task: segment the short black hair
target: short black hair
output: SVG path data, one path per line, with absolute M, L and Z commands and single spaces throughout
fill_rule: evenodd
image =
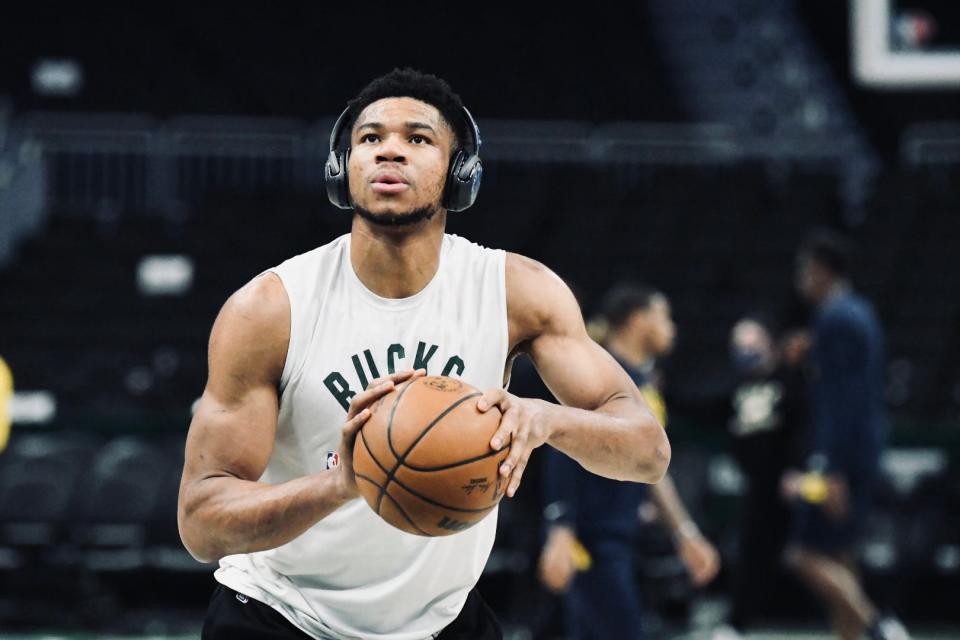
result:
M 634 312 L 647 310 L 658 296 L 663 297 L 661 292 L 643 284 L 625 282 L 614 285 L 604 297 L 602 305 L 602 313 L 611 329 L 618 329 L 622 327 Z
M 363 110 L 372 103 L 385 98 L 396 97 L 410 97 L 436 107 L 456 136 L 454 148 L 463 148 L 471 139 L 465 115 L 463 102 L 446 81 L 432 74 L 427 74 L 411 68 L 396 69 L 373 80 L 363 88 L 357 96 L 347 104 L 351 118 L 354 123 Z
M 825 228 L 816 228 L 807 234 L 802 242 L 798 251 L 798 255 L 807 258 L 829 270 L 832 274 L 838 277 L 847 277 L 849 273 L 850 251 L 850 245 L 844 237 L 831 229 Z

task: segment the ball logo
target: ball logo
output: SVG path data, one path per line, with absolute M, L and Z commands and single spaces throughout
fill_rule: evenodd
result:
M 340 462 L 340 453 L 333 451 L 327 452 L 326 463 L 326 469 L 333 469 L 339 466 Z
M 491 485 L 487 478 L 484 477 L 480 478 L 471 478 L 466 485 L 460 486 L 466 495 L 470 495 L 475 491 L 481 494 L 485 494 L 489 490 Z
M 426 380 L 424 384 L 439 391 L 450 392 L 460 391 L 463 387 L 460 381 L 454 379 L 443 377 L 432 377 Z

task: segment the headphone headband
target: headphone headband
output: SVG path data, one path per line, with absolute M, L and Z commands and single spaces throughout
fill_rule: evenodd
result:
M 463 143 L 452 156 L 444 189 L 443 206 L 451 211 L 461 211 L 472 205 L 478 192 L 482 175 L 482 164 L 479 157 L 481 142 L 478 125 L 469 110 L 463 106 L 463 116 L 467 127 L 469 140 Z M 349 192 L 347 165 L 351 147 L 340 150 L 344 131 L 352 127 L 354 120 L 349 105 L 337 119 L 330 133 L 329 152 L 325 168 L 325 174 L 328 198 L 337 207 L 343 209 L 352 209 L 353 205 Z

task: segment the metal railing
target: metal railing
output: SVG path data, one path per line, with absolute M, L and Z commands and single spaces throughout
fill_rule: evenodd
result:
M 960 121 L 943 121 L 939 122 L 921 122 L 913 124 L 906 128 L 902 135 L 900 144 L 901 158 L 908 166 L 919 166 L 955 165 L 960 163 Z
M 46 199 L 48 188 L 46 168 L 38 146 L 29 142 L 24 142 L 15 148 L 4 151 L 0 150 L 0 267 L 4 266 L 11 258 L 21 239 L 37 230 L 41 225 L 48 210 Z
M 322 187 L 331 118 L 312 123 L 291 119 L 185 116 L 162 122 L 143 114 L 89 114 L 38 112 L 26 115 L 13 122 L 19 136 L 39 144 L 49 174 L 47 200 L 50 207 L 79 214 L 91 213 L 109 217 L 124 212 L 180 217 L 214 191 L 316 190 Z M 668 164 L 722 164 L 739 160 L 743 155 L 730 128 L 719 125 L 612 123 L 601 125 L 572 121 L 522 121 L 494 120 L 480 123 L 483 139 L 482 156 L 486 162 L 512 161 L 582 163 L 615 163 L 619 165 Z

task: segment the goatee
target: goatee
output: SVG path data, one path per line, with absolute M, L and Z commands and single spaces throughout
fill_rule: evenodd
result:
M 355 205 L 354 208 L 355 213 L 365 220 L 376 225 L 388 227 L 398 227 L 415 225 L 421 222 L 432 219 L 440 209 L 438 205 L 433 205 L 420 208 L 404 213 L 398 214 L 374 214 L 370 211 L 360 206 Z

